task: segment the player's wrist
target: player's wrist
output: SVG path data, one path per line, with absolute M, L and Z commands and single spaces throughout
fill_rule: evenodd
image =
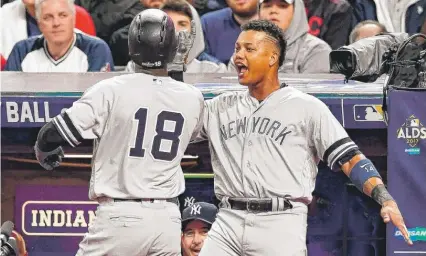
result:
M 390 199 L 386 201 L 384 201 L 382 206 L 397 206 L 397 204 L 395 200 L 394 199 Z
M 379 184 L 374 187 L 371 193 L 371 198 L 375 200 L 378 203 L 383 206 L 392 205 L 392 204 L 396 204 L 396 202 L 392 196 L 390 194 L 384 185 L 385 184 Z

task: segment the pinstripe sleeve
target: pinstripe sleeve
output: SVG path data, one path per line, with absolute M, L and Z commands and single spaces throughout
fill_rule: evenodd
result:
M 318 104 L 315 104 L 315 110 L 311 119 L 311 125 L 313 140 L 313 142 L 319 158 L 323 161 L 332 169 L 334 169 L 336 162 L 343 156 L 349 152 L 358 149 L 357 145 L 350 139 L 346 131 L 329 109 L 323 102 L 317 100 Z
M 73 106 L 55 117 L 54 117 L 52 121 L 62 137 L 68 142 L 70 146 L 74 147 L 80 144 L 83 139 L 94 139 L 100 137 L 105 123 L 108 117 L 109 107 L 112 101 L 112 92 L 108 88 L 107 84 L 100 82 L 87 90 L 80 99 L 73 103 Z

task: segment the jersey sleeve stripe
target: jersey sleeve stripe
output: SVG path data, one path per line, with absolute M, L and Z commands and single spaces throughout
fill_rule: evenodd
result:
M 78 145 L 79 143 L 73 135 L 71 131 L 70 131 L 63 118 L 62 115 L 60 115 L 56 117 L 57 123 L 61 126 L 62 130 L 66 136 L 71 140 L 74 145 Z
M 328 159 L 324 159 L 326 160 L 328 165 L 330 165 L 330 167 L 332 167 L 331 165 L 337 158 L 338 160 L 337 156 L 342 154 L 346 153 L 348 149 L 350 149 L 352 145 L 356 147 L 356 144 L 351 141 L 351 142 L 346 143 L 337 148 L 329 155 Z
M 65 121 L 66 127 L 68 127 L 70 131 L 75 138 L 78 144 L 83 140 L 82 136 L 80 134 L 73 123 L 69 116 L 67 112 L 64 112 L 62 116 L 63 116 L 63 120 Z
M 59 133 L 62 137 L 62 138 L 66 140 L 70 146 L 75 147 L 76 145 L 72 143 L 72 142 L 65 132 L 64 131 L 64 130 L 60 123 L 58 121 L 56 116 L 52 121 L 54 125 L 58 131 Z
M 358 150 L 358 148 L 356 144 L 354 143 L 352 143 L 346 146 L 336 154 L 334 156 L 330 161 L 329 167 L 332 169 L 338 160 L 343 156 L 349 152 L 353 150 Z
M 328 159 L 331 154 L 335 150 L 339 147 L 349 142 L 353 142 L 352 141 L 349 137 L 345 137 L 333 143 L 325 152 L 323 156 L 323 160 L 328 162 Z
M 80 135 L 70 119 L 66 113 L 62 113 L 64 114 L 59 115 L 54 118 L 54 123 L 55 125 L 58 129 L 63 137 L 68 141 L 70 145 L 74 147 L 78 145 L 82 139 L 81 135 Z M 77 134 L 77 136 L 74 135 Z

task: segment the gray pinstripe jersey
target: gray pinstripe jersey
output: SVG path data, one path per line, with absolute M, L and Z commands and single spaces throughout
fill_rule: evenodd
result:
M 189 142 L 199 131 L 202 125 L 202 117 L 204 100 L 200 91 L 192 86 L 179 82 L 167 77 L 155 77 L 144 74 L 131 74 L 116 77 L 102 81 L 87 90 L 82 97 L 77 101 L 64 114 L 56 116 L 53 121 L 63 137 L 73 146 L 80 144 L 79 137 L 95 140 L 89 196 L 92 200 L 103 195 L 114 198 L 169 198 L 177 196 L 183 192 L 185 188 L 183 175 L 180 163 Z
M 226 93 L 206 102 L 204 118 L 204 126 L 200 137 L 209 139 L 212 159 L 212 164 L 215 174 L 215 194 L 220 198 L 224 196 L 235 197 L 283 197 L 288 194 L 294 199 L 300 199 L 308 203 L 312 198 L 311 194 L 314 189 L 318 163 L 321 158 L 332 167 L 338 158 L 350 150 L 358 147 L 349 139 L 345 130 L 335 118 L 326 105 L 316 98 L 290 87 L 285 87 L 270 95 L 267 99 L 260 103 L 247 92 Z

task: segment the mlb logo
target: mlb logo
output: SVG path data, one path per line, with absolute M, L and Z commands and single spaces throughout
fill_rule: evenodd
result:
M 406 123 L 406 127 L 418 127 L 420 126 L 420 122 L 419 119 L 415 118 L 411 119 L 408 119 Z
M 382 106 L 380 105 L 354 105 L 354 120 L 357 121 L 383 121 L 383 113 Z

